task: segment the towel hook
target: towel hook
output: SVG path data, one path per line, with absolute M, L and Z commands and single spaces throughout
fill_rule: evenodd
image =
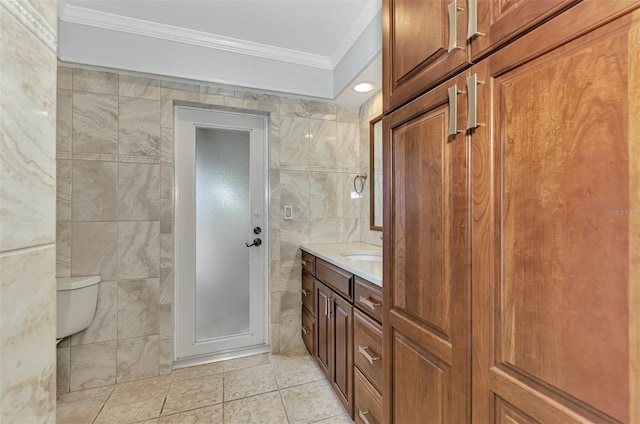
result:
M 361 195 L 364 189 L 364 187 L 367 177 L 367 173 L 365 172 L 366 173 L 356 175 L 354 178 L 353 186 L 355 191 L 358 195 Z M 359 179 L 360 183 L 360 189 L 357 188 L 357 183 Z

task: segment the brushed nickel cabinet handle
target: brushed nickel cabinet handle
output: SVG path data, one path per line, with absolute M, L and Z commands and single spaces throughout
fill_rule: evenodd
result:
M 306 335 L 309 333 L 309 330 L 304 326 L 301 327 L 302 332 Z
M 471 77 L 467 78 L 466 82 L 467 88 L 468 105 L 467 118 L 467 125 L 466 129 L 469 130 L 478 127 L 477 116 L 477 97 L 478 75 L 474 73 Z
M 303 288 L 301 291 L 301 292 L 303 296 L 307 296 L 310 295 L 310 291 Z
M 359 301 L 369 307 L 371 310 L 375 310 L 376 307 L 380 307 L 381 305 L 381 303 L 371 301 L 369 298 L 366 298 L 362 296 L 360 296 L 359 299 Z
M 467 40 L 470 40 L 476 36 L 485 35 L 478 31 L 478 23 L 477 4 L 477 0 L 468 0 L 468 21 Z
M 363 411 L 359 409 L 358 410 L 358 415 L 361 420 L 366 424 L 370 424 L 370 423 L 366 416 L 367 415 L 369 414 L 369 411 Z
M 333 313 L 332 312 L 334 300 L 332 299 L 327 299 L 329 300 L 328 313 L 328 318 L 332 318 L 333 317 Z
M 457 12 L 465 9 L 457 6 L 457 0 L 453 0 L 452 2 L 448 4 L 449 30 L 449 38 L 448 53 L 461 48 L 457 44 Z
M 309 262 L 304 260 L 301 260 L 301 264 L 304 268 L 305 267 L 309 265 Z
M 360 354 L 364 356 L 367 360 L 372 366 L 374 363 L 374 361 L 380 360 L 380 356 L 372 356 L 368 351 L 368 346 L 358 346 L 358 350 Z
M 329 298 L 327 297 L 325 297 L 325 317 L 329 318 Z
M 458 133 L 457 126 L 457 97 L 458 91 L 457 84 L 452 85 L 454 86 L 448 88 L 449 115 L 449 123 L 448 136 L 454 136 Z

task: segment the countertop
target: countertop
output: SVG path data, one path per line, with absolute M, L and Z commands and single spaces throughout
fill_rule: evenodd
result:
M 349 252 L 382 254 L 382 248 L 379 246 L 358 242 L 351 243 L 326 243 L 304 244 L 300 245 L 301 249 L 309 253 L 377 285 L 382 287 L 382 259 L 376 261 L 350 259 L 341 255 L 344 253 Z

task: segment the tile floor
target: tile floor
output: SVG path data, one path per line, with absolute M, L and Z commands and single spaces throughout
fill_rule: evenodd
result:
M 133 423 L 181 424 L 200 423 L 278 424 L 295 423 L 352 424 L 312 357 L 306 354 L 291 356 L 263 354 L 200 366 L 178 369 L 169 375 L 63 394 L 57 399 L 57 422 L 78 424 Z

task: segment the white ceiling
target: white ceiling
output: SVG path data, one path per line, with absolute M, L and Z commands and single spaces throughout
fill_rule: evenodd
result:
M 369 95 L 352 95 L 347 86 L 363 72 L 363 77 L 380 85 L 381 76 L 379 55 L 381 48 L 380 9 L 382 0 L 65 0 L 60 2 L 60 42 L 59 55 L 64 61 L 156 73 L 172 76 L 329 99 L 348 104 L 362 104 Z M 172 59 L 181 62 L 181 66 L 165 64 L 157 54 L 166 51 Z M 202 71 L 204 66 L 209 70 L 205 75 Z M 254 72 L 247 72 L 248 65 Z

